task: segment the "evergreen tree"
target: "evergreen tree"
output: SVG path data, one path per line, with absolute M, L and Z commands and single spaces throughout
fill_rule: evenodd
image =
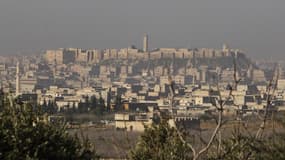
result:
M 146 127 L 144 132 L 140 138 L 135 148 L 131 151 L 130 155 L 130 159 L 137 160 L 146 160 L 144 159 L 161 160 L 167 159 L 170 160 L 184 160 L 191 159 L 192 155 L 191 156 L 191 151 L 180 139 L 177 132 L 174 128 L 171 128 L 166 120 L 163 120 L 160 124 L 156 125 L 154 124 L 150 127 Z
M 122 100 L 121 95 L 117 95 L 115 101 L 115 111 L 119 111 L 123 110 L 122 105 Z
M 47 112 L 50 114 L 54 114 L 57 110 L 57 108 L 55 102 L 54 102 L 50 100 L 49 99 L 47 106 Z
M 109 89 L 107 93 L 107 99 L 106 100 L 107 104 L 106 108 L 107 112 L 110 112 L 111 110 L 111 100 L 112 94 L 111 93 L 111 89 Z
M 43 111 L 46 112 L 47 112 L 48 105 L 46 99 L 44 99 L 43 104 L 41 106 Z
M 95 110 L 95 114 L 99 116 L 102 115 L 103 115 L 104 111 L 106 110 L 105 103 L 104 99 L 100 96 L 98 105 L 97 106 Z
M 74 101 L 72 104 L 72 113 L 75 113 L 76 111 L 76 106 Z
M 95 95 L 93 95 L 90 97 L 90 101 L 89 106 L 92 111 L 94 111 L 96 109 L 97 105 L 97 99 Z
M 90 110 L 89 105 L 90 107 L 89 102 L 89 96 L 87 96 L 89 95 L 85 96 L 84 100 L 85 98 L 85 105 L 84 103 L 85 107 L 83 108 L 85 108 L 85 112 L 88 112 Z
M 79 113 L 83 113 L 84 111 L 84 105 L 82 101 L 80 100 L 78 104 L 78 111 Z
M 67 133 L 64 126 L 53 125 L 47 122 L 45 122 L 43 114 L 38 111 L 34 111 L 31 105 L 23 104 L 17 104 L 11 100 L 6 100 L 4 111 L 0 112 L 0 159 L 45 159 L 96 159 L 100 158 L 96 154 L 94 148 L 93 150 L 88 140 L 84 140 L 82 144 L 78 138 L 72 136 Z

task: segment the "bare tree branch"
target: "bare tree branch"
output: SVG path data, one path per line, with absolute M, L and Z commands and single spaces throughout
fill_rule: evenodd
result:
M 218 113 L 218 118 L 216 122 L 216 126 L 212 134 L 210 140 L 206 143 L 204 140 L 203 142 L 207 144 L 203 148 L 198 151 L 194 148 L 192 144 L 188 143 L 183 137 L 180 131 L 179 131 L 175 122 L 174 111 L 174 99 L 175 95 L 174 90 L 174 84 L 171 77 L 170 75 L 168 81 L 169 79 L 170 99 L 170 107 L 171 117 L 173 121 L 174 127 L 177 132 L 180 139 L 185 145 L 190 148 L 193 154 L 193 160 L 196 160 L 200 158 L 202 154 L 203 154 L 209 150 L 209 149 L 212 145 L 216 137 L 219 135 L 218 140 L 219 144 L 218 145 L 218 149 L 221 150 L 221 131 L 220 131 L 222 127 L 227 121 L 223 121 L 223 117 L 224 107 L 231 99 L 234 100 L 235 98 L 233 94 L 233 90 L 236 90 L 238 85 L 241 80 L 241 78 L 238 79 L 237 74 L 237 66 L 235 57 L 233 57 L 234 71 L 234 76 L 233 74 L 234 80 L 234 86 L 229 88 L 229 92 L 227 97 L 223 99 L 218 83 L 217 84 L 217 90 L 219 94 L 217 99 L 216 97 L 215 99 L 216 103 L 212 102 L 213 105 L 216 109 Z M 234 105 L 237 106 L 239 105 Z
M 275 94 L 276 88 L 277 90 L 277 85 L 279 77 L 279 73 L 276 68 L 276 64 L 274 68 L 274 69 L 276 76 L 276 78 L 274 74 L 273 76 L 269 83 L 267 91 L 266 103 L 264 116 L 257 132 L 256 131 L 256 135 L 255 138 L 258 139 L 261 137 L 264 131 L 265 127 L 268 117 L 269 113 L 269 109 L 272 108 L 272 99 Z

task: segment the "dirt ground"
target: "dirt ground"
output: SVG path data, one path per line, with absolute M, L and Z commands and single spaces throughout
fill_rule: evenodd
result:
M 116 130 L 115 128 L 100 128 L 88 127 L 90 128 L 76 129 L 69 130 L 70 133 L 80 135 L 81 132 L 90 139 L 90 142 L 95 145 L 96 151 L 101 157 L 108 158 L 126 158 L 130 149 L 135 146 L 135 144 L 137 141 L 141 133 L 135 132 L 128 132 L 120 130 Z
M 86 127 L 79 129 L 70 129 L 68 130 L 70 134 L 77 134 L 80 138 L 81 133 L 88 137 L 91 143 L 95 145 L 97 153 L 104 158 L 112 158 L 125 159 L 129 153 L 129 150 L 133 148 L 138 140 L 140 135 L 143 133 L 139 132 L 128 132 L 121 130 L 116 130 L 114 127 L 98 128 L 93 127 Z M 210 138 L 213 131 L 216 125 L 214 121 L 202 121 L 200 125 L 200 130 L 192 130 L 187 133 L 189 138 L 195 147 L 202 147 L 200 139 L 201 136 L 206 142 Z M 258 121 L 251 120 L 240 124 L 242 132 L 254 135 L 258 129 L 260 122 Z M 284 127 L 279 123 L 274 123 L 269 120 L 265 128 L 265 135 L 269 135 L 273 133 L 273 130 L 278 133 L 285 133 Z M 226 138 L 232 135 L 233 132 L 238 123 L 237 121 L 226 122 L 221 130 L 222 138 Z

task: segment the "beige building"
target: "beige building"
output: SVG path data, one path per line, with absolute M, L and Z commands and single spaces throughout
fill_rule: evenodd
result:
M 153 51 L 155 52 L 151 52 L 149 56 L 150 59 L 161 59 L 162 58 L 162 54 L 161 51 Z
M 263 70 L 255 69 L 254 69 L 252 73 L 252 80 L 258 82 L 265 82 L 266 80 L 265 75 Z
M 285 90 L 285 79 L 279 79 L 278 81 L 277 88 L 280 90 Z
M 118 59 L 118 50 L 116 49 L 108 49 L 104 50 L 103 54 L 103 58 L 101 58 L 105 60 L 112 59 Z
M 56 50 L 47 50 L 45 54 L 45 60 L 50 64 L 55 64 L 53 63 L 60 64 L 65 64 L 74 62 L 75 58 L 75 54 L 76 54 L 73 50 L 63 49 L 58 49 Z
M 36 83 L 37 85 L 37 79 L 35 78 L 24 78 L 20 79 L 20 92 L 23 93 L 30 93 L 35 91 Z
M 106 49 L 103 51 L 96 49 L 87 50 L 75 48 L 60 49 L 54 50 L 47 50 L 45 56 L 46 61 L 51 64 L 56 62 L 58 64 L 64 64 L 76 61 L 76 62 L 91 63 L 97 63 L 101 60 L 116 59 L 140 59 L 146 60 L 150 59 L 173 58 L 177 58 L 181 59 L 186 58 L 190 59 L 195 58 L 212 58 L 219 57 L 236 55 L 237 57 L 245 54 L 239 50 L 234 50 L 230 49 L 224 44 L 223 49 L 219 49 L 205 48 L 191 50 L 186 48 L 162 48 L 156 49 L 152 51 L 148 51 L 148 39 L 147 35 L 144 39 L 144 45 L 143 52 L 133 47 L 118 49 Z
M 135 114 L 130 114 L 124 113 L 126 114 L 115 114 L 115 127 L 119 129 L 127 129 L 127 131 L 132 131 L 143 132 L 144 130 L 144 126 L 147 125 L 149 125 L 148 126 L 152 124 L 152 121 L 147 113 Z

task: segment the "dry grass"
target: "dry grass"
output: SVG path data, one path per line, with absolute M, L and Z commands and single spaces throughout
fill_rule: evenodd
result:
M 127 157 L 129 150 L 134 147 L 139 138 L 142 133 L 136 132 L 126 132 L 121 130 L 117 130 L 114 128 L 104 128 L 86 127 L 79 129 L 69 129 L 70 134 L 76 134 L 80 135 L 80 132 L 84 133 L 96 147 L 96 151 L 104 158 L 119 158 L 124 159 Z M 195 147 L 202 147 L 200 136 L 206 141 L 208 140 L 216 125 L 215 121 L 201 121 L 200 130 L 190 130 L 189 135 L 190 139 L 186 138 L 191 141 Z M 254 134 L 258 129 L 261 122 L 255 119 L 249 119 L 243 126 L 241 130 L 244 133 Z M 223 125 L 221 129 L 222 133 L 222 138 L 226 138 L 232 135 L 235 127 L 237 127 L 238 123 L 237 121 L 229 121 Z M 273 123 L 268 119 L 265 134 L 268 135 L 272 134 L 273 129 L 278 133 L 285 133 L 285 130 L 282 124 L 277 122 Z M 247 127 L 247 130 L 244 128 Z
M 90 127 L 92 128 L 74 129 L 68 131 L 72 134 L 76 134 L 76 132 L 79 136 L 81 131 L 86 135 L 95 146 L 97 152 L 101 157 L 108 158 L 126 158 L 130 149 L 134 147 L 141 133 L 135 132 L 127 132 L 119 130 L 117 130 L 113 128 L 98 128 Z

